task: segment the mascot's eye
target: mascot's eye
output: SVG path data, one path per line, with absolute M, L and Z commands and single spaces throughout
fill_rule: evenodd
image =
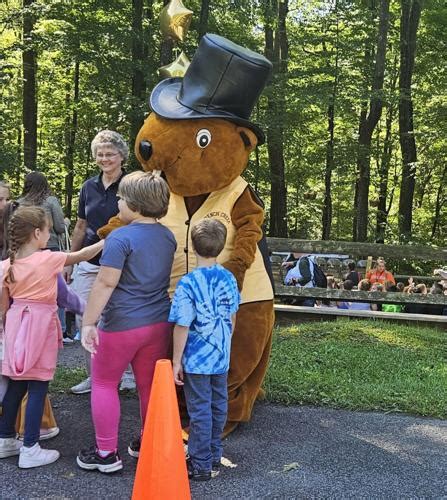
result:
M 205 148 L 210 144 L 211 140 L 211 133 L 206 129 L 202 129 L 197 133 L 196 138 L 197 145 L 201 148 Z

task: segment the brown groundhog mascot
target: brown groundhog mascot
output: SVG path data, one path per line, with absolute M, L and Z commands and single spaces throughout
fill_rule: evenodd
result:
M 196 266 L 189 230 L 199 219 L 216 218 L 226 225 L 228 233 L 226 245 L 217 260 L 235 275 L 241 292 L 242 303 L 237 315 L 236 325 L 232 340 L 230 368 L 228 379 L 229 405 L 226 433 L 231 432 L 239 423 L 249 420 L 268 366 L 274 317 L 273 310 L 273 292 L 268 257 L 260 248 L 266 249 L 262 228 L 264 213 L 260 202 L 247 183 L 240 175 L 246 167 L 250 153 L 264 138 L 262 131 L 249 120 L 250 114 L 264 87 L 271 71 L 271 64 L 266 58 L 216 35 L 207 34 L 203 37 L 184 78 L 171 78 L 158 83 L 150 97 L 151 113 L 140 130 L 136 140 L 135 151 L 144 171 L 161 170 L 169 185 L 171 193 L 168 213 L 160 222 L 170 228 L 175 235 L 178 245 L 171 276 L 171 294 L 182 276 Z M 98 233 L 103 237 L 120 223 L 116 218 Z

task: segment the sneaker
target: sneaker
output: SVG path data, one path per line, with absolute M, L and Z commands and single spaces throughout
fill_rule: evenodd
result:
M 221 463 L 220 461 L 213 461 L 212 464 L 211 477 L 213 478 L 219 475 L 220 471 L 220 467 Z
M 60 430 L 59 427 L 54 427 L 50 428 L 44 429 L 42 427 L 40 430 L 40 440 L 48 440 L 55 437 L 59 434 Z
M 38 442 L 31 447 L 27 447 L 23 446 L 20 449 L 19 462 L 18 464 L 19 468 L 30 468 L 37 467 L 49 464 L 55 462 L 60 457 L 60 453 L 56 450 L 42 449 Z
M 140 448 L 141 444 L 141 440 L 142 439 L 138 438 L 130 442 L 128 447 L 128 451 L 129 455 L 135 458 L 138 458 L 139 456 Z
M 40 430 L 40 434 L 39 439 L 40 441 L 47 440 L 48 440 L 55 437 L 59 434 L 60 430 L 59 427 L 54 427 L 50 428 L 46 428 L 48 429 L 41 428 Z M 22 434 L 17 438 L 23 441 L 24 437 Z
M 15 436 L 10 438 L 0 438 L 0 458 L 4 458 L 12 456 L 19 455 L 22 444 Z
M 115 472 L 123 468 L 122 462 L 118 453 L 116 452 L 112 452 L 104 458 L 100 456 L 95 447 L 91 447 L 93 448 L 82 450 L 78 453 L 77 459 L 77 463 L 80 468 L 87 470 L 98 470 L 103 473 L 110 473 Z
M 190 457 L 189 456 L 186 460 L 188 476 L 189 479 L 195 481 L 207 481 L 211 479 L 212 475 L 211 471 L 203 471 L 195 469 L 192 464 Z
M 83 394 L 91 392 L 91 379 L 89 376 L 88 378 L 76 385 L 72 387 L 71 387 L 70 391 L 74 394 Z
M 63 337 L 63 340 L 62 341 L 64 345 L 67 345 L 74 344 L 74 340 L 72 338 L 68 337 Z
M 136 385 L 135 380 L 133 375 L 125 373 L 122 378 L 119 389 L 121 391 L 130 390 L 134 390 L 136 389 Z

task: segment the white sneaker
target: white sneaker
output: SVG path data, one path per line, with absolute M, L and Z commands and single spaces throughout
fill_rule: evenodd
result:
M 119 389 L 120 391 L 129 390 L 135 390 L 136 388 L 135 378 L 134 378 L 133 374 L 127 374 L 127 372 L 125 372 L 122 378 L 121 383 Z
M 54 462 L 60 457 L 60 453 L 56 450 L 52 450 L 42 449 L 38 443 L 31 447 L 27 447 L 23 446 L 20 449 L 19 462 L 18 464 L 19 468 L 30 468 L 37 467 L 49 464 Z
M 45 440 L 47 440 L 57 436 L 60 432 L 60 431 L 59 427 L 54 427 L 50 428 L 41 428 L 40 431 L 39 441 Z M 20 434 L 18 439 L 22 441 L 24 440 L 24 435 Z
M 74 340 L 72 338 L 68 337 L 63 337 L 63 341 L 62 341 L 64 345 L 67 345 L 74 344 Z
M 14 437 L 12 438 L 0 438 L 0 458 L 4 458 L 12 456 L 19 455 L 22 444 L 19 440 Z
M 83 394 L 91 392 L 91 379 L 89 376 L 88 378 L 76 385 L 71 388 L 70 391 L 74 394 Z

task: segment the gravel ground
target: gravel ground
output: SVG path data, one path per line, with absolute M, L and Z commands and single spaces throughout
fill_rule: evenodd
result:
M 402 498 L 447 498 L 447 483 L 444 476 L 447 466 L 447 421 L 392 414 L 352 412 L 313 407 L 286 407 L 264 403 L 257 405 L 252 421 L 241 426 L 225 440 L 225 456 L 238 467 L 224 468 L 220 476 L 207 483 L 192 483 L 191 490 L 193 499 L 248 498 Z M 61 450 L 62 458 L 53 465 L 32 470 L 18 470 L 15 457 L 1 460 L 1 499 L 75 499 L 130 498 L 136 462 L 126 452 L 128 441 L 133 437 L 138 419 L 138 403 L 133 394 L 122 395 L 122 416 L 120 440 L 120 450 L 124 464 L 124 470 L 110 476 L 80 470 L 76 465 L 75 458 L 78 448 L 93 444 L 93 437 L 88 395 L 79 396 L 60 394 L 52 398 L 58 423 L 61 429 L 60 435 L 43 445 Z M 70 346 L 64 350 L 59 362 L 67 366 L 81 366 L 83 356 L 78 346 Z

